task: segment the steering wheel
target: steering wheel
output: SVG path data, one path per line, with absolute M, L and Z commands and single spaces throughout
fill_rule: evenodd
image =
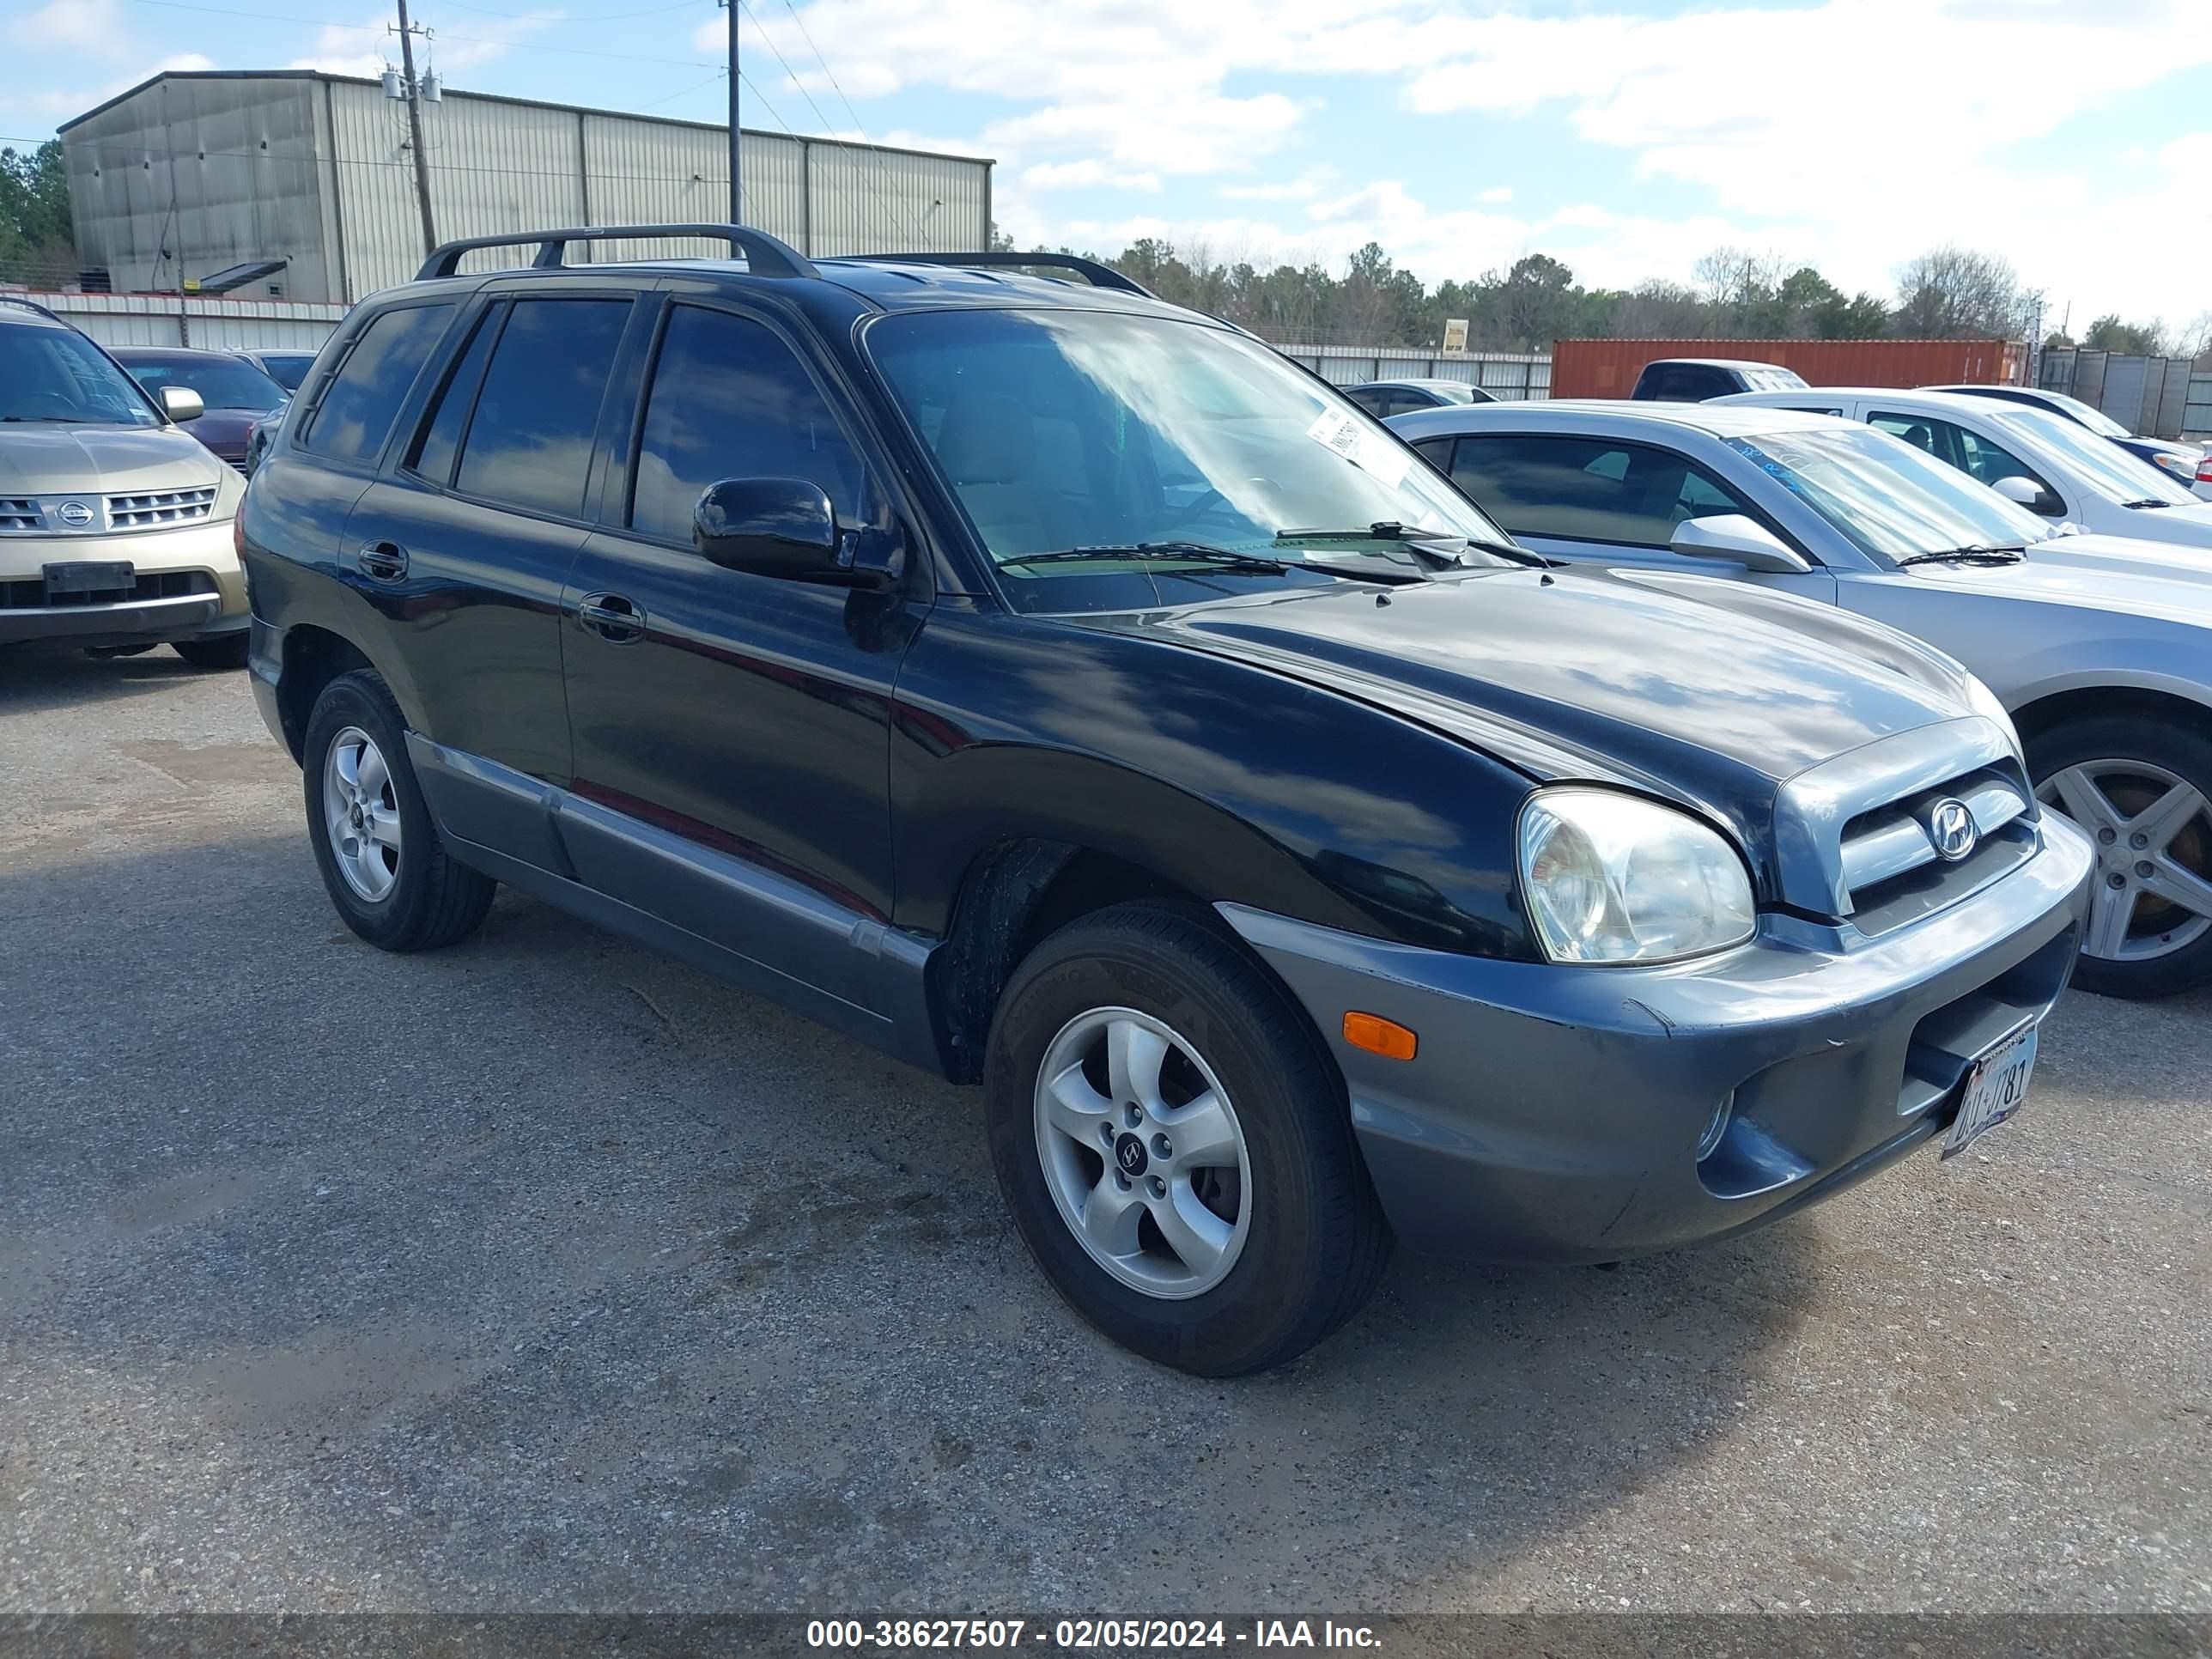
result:
M 1204 514 L 1208 508 L 1216 504 L 1226 505 L 1226 498 L 1218 488 L 1210 488 L 1176 514 L 1165 526 L 1165 532 L 1170 532 L 1176 531 Z

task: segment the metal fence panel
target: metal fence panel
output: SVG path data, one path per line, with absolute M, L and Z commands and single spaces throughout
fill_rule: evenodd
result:
M 2184 433 L 2194 435 L 2212 435 L 2212 373 L 2192 373 L 2186 380 L 2186 398 L 2181 428 Z

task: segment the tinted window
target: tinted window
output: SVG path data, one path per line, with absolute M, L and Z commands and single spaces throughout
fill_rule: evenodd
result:
M 314 360 L 312 353 L 286 354 L 264 354 L 258 364 L 271 379 L 288 392 L 297 392 Z
M 820 486 L 848 523 L 861 520 L 862 465 L 799 359 L 771 330 L 750 319 L 686 305 L 673 307 L 663 337 L 641 440 L 630 522 L 641 532 L 690 542 L 695 503 L 708 484 L 731 477 L 780 477 L 805 479 Z
M 1346 389 L 1345 395 L 1352 401 L 1369 411 L 1381 416 L 1397 412 L 1392 395 L 1380 389 L 1361 387 Z
M 1876 411 L 1868 416 L 1870 424 L 1989 485 L 2011 477 L 2026 477 L 2047 489 L 2048 484 L 2029 465 L 2003 447 L 1959 424 L 1931 416 Z
M 74 330 L 0 323 L 0 421 L 155 427 L 161 419 L 134 384 L 89 340 Z
M 455 483 L 459 491 L 496 502 L 569 517 L 580 516 L 602 402 L 631 302 L 617 299 L 525 299 L 514 303 L 491 356 L 469 427 Z
M 188 388 L 199 394 L 207 408 L 264 410 L 275 408 L 285 400 L 285 391 L 258 367 L 244 361 L 210 355 L 207 359 L 122 359 L 136 380 L 158 396 L 162 389 L 173 386 Z
M 1650 400 L 1695 402 L 1740 390 L 1733 376 L 1720 369 L 1699 365 L 1674 364 L 1653 368 L 1640 384 L 1635 395 Z
M 323 394 L 313 419 L 301 441 L 305 447 L 341 459 L 369 459 L 380 453 L 402 401 L 453 309 L 450 303 L 398 308 L 380 313 L 367 325 Z
M 438 483 L 449 483 L 485 361 L 499 333 L 505 307 L 495 306 L 480 319 L 471 341 L 440 394 L 431 416 L 407 463 L 410 468 Z
M 1665 546 L 1676 526 L 1687 520 L 1720 514 L 1757 512 L 1715 479 L 1672 452 L 1599 440 L 1527 436 L 1460 437 L 1450 471 L 1455 482 L 1510 532 L 1650 546 Z

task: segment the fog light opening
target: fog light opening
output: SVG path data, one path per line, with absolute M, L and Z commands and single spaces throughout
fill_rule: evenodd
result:
M 1735 1091 L 1732 1090 L 1720 1100 L 1695 1149 L 1694 1161 L 1702 1164 L 1717 1150 L 1729 1126 L 1735 1104 Z

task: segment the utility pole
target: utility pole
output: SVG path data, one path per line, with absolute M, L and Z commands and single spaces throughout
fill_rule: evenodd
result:
M 417 199 L 426 258 L 436 247 L 421 111 L 421 89 L 416 73 L 411 43 L 413 30 L 409 20 L 406 0 L 397 0 L 401 52 L 403 62 L 404 91 L 408 107 L 411 147 Z
M 728 13 L 727 53 L 728 111 L 728 161 L 730 179 L 730 222 L 744 223 L 741 173 L 739 33 L 739 0 L 719 0 Z

